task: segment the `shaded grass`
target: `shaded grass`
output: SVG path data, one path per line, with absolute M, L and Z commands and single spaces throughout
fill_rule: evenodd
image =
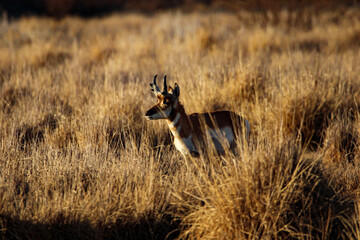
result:
M 296 143 L 289 141 L 279 148 L 275 149 L 268 143 L 267 149 L 259 149 L 254 153 L 239 162 L 246 161 L 247 167 L 240 165 L 222 170 L 224 174 L 214 174 L 215 179 L 208 179 L 206 184 L 198 186 L 199 198 L 204 201 L 204 205 L 197 207 L 195 211 L 185 217 L 183 237 L 192 239 L 207 238 L 225 239 L 244 238 L 256 239 L 261 238 L 271 239 L 304 238 L 324 238 L 328 239 L 337 238 L 346 232 L 346 227 L 342 221 L 343 218 L 350 218 L 354 212 L 354 205 L 351 200 L 342 198 L 323 175 L 320 165 L 320 159 L 313 159 L 305 158 L 301 150 L 296 147 Z
M 135 222 L 124 221 L 126 222 L 117 221 L 116 223 L 103 226 L 94 226 L 88 222 L 71 220 L 66 216 L 60 214 L 55 219 L 46 223 L 38 223 L 31 221 L 22 220 L 6 216 L 0 216 L 0 218 L 2 229 L 9 229 L 2 237 L 6 239 L 88 239 L 168 239 L 176 239 L 179 234 L 179 225 L 174 219 L 170 218 L 161 220 L 148 218 L 141 219 Z

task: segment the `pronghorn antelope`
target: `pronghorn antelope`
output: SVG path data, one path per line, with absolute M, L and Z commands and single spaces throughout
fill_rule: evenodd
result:
M 148 120 L 165 119 L 174 137 L 174 143 L 177 149 L 185 156 L 190 155 L 194 157 L 198 157 L 200 153 L 206 151 L 209 146 L 208 144 L 212 143 L 216 150 L 217 154 L 221 155 L 225 153 L 225 149 L 227 148 L 234 152 L 236 145 L 236 137 L 245 134 L 244 138 L 248 139 L 250 131 L 250 125 L 247 120 L 232 112 L 228 111 L 220 111 L 205 113 L 194 113 L 187 115 L 183 106 L 179 101 L 180 89 L 176 82 L 174 88 L 170 87 L 167 90 L 166 77 L 164 75 L 164 89 L 162 93 L 156 83 L 156 74 L 153 81 L 150 85 L 153 92 L 157 98 L 158 103 L 152 107 L 147 111 L 145 116 Z

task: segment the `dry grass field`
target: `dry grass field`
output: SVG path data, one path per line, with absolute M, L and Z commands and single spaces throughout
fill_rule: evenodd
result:
M 217 11 L 213 12 L 185 13 L 173 10 L 150 15 L 131 13 L 88 19 L 69 17 L 58 20 L 42 17 L 25 17 L 9 22 L 3 19 L 0 23 L 0 236 L 5 239 L 287 239 L 360 239 L 360 193 L 360 10 L 356 8 L 342 8 L 336 11 L 320 11 L 315 14 L 301 15 L 281 10 L 277 15 L 242 11 L 235 13 Z M 196 159 L 184 159 L 173 146 L 172 137 L 164 121 L 146 121 L 143 113 L 155 103 L 149 85 L 155 74 L 167 74 L 169 84 L 178 83 L 181 89 L 180 98 L 188 113 L 224 109 L 239 113 L 249 120 L 252 132 L 249 143 L 239 147 L 240 154 L 236 156 L 229 154 L 221 158 L 209 155 Z

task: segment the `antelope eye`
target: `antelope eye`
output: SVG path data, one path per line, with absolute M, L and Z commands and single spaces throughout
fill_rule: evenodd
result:
M 169 105 L 170 103 L 170 101 L 166 99 L 162 102 L 166 105 Z

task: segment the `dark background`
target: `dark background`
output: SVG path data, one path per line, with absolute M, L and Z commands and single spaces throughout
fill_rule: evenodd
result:
M 122 11 L 135 11 L 149 13 L 156 11 L 172 8 L 176 8 L 186 11 L 197 11 L 207 9 L 213 9 L 231 11 L 248 10 L 256 12 L 269 11 L 276 11 L 285 8 L 291 11 L 303 10 L 311 8 L 319 11 L 335 9 L 341 7 L 359 7 L 360 0 L 270 0 L 0 0 L 0 11 L 10 17 L 17 17 L 25 15 L 43 15 L 57 17 L 62 17 L 68 15 L 76 15 L 85 17 L 98 16 L 104 15 L 108 13 Z

